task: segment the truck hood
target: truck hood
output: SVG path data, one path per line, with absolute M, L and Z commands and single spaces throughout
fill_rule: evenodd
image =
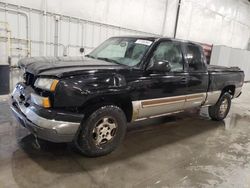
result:
M 19 60 L 18 64 L 20 68 L 25 69 L 25 71 L 33 74 L 37 76 L 52 76 L 61 77 L 74 75 L 89 71 L 113 70 L 122 69 L 126 69 L 130 68 L 124 65 L 119 65 L 114 63 L 90 58 L 82 57 L 34 57 L 32 58 L 24 58 L 20 60 Z
M 217 72 L 223 72 L 221 71 L 226 72 L 224 71 L 229 72 L 234 72 L 237 71 L 235 72 L 240 71 L 242 70 L 238 67 L 229 67 L 214 65 L 208 65 L 208 71 Z

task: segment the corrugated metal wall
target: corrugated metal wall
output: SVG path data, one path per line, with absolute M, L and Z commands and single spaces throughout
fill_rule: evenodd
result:
M 0 3 L 0 63 L 7 63 L 7 57 L 11 55 L 13 66 L 19 58 L 27 55 L 36 56 L 46 55 L 49 56 L 68 54 L 69 55 L 80 55 L 79 48 L 83 46 L 87 52 L 104 40 L 115 35 L 162 35 L 170 37 L 174 36 L 174 30 L 178 0 L 93 0 L 89 1 L 85 0 L 35 0 L 5 0 Z M 202 1 L 196 0 L 182 0 L 176 38 L 179 38 L 211 44 L 225 45 L 237 48 L 246 49 L 249 43 L 250 29 L 250 4 L 245 0 L 206 0 Z
M 10 4 L 0 3 L 0 39 L 1 43 L 0 58 L 0 62 L 7 62 L 7 57 L 10 56 L 12 60 L 12 65 L 16 65 L 17 60 L 25 56 L 57 56 L 68 55 L 70 56 L 81 55 L 79 51 L 80 47 L 85 47 L 86 53 L 111 36 L 128 35 L 134 35 L 157 36 L 157 34 L 111 25 L 87 20 L 50 12 L 46 12 L 36 9 Z

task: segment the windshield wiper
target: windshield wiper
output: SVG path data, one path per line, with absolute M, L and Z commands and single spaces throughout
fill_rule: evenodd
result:
M 120 65 L 125 65 L 123 64 L 118 62 L 118 61 L 111 59 L 103 57 L 98 57 L 95 59 L 103 60 L 108 62 L 112 62 Z
M 85 55 L 85 57 L 87 57 L 95 59 L 95 57 L 91 55 Z

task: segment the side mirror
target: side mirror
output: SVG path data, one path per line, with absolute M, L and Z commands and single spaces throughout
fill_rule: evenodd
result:
M 170 61 L 163 60 L 159 60 L 161 61 L 155 61 L 152 66 L 150 66 L 147 70 L 151 71 L 160 72 L 170 72 L 171 70 L 171 66 L 169 62 Z

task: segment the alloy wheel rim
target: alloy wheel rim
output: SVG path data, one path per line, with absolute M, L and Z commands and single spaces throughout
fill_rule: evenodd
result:
M 96 123 L 92 133 L 93 137 L 93 138 L 95 145 L 99 146 L 107 143 L 111 141 L 112 141 L 116 134 L 117 127 L 117 123 L 115 119 L 111 117 L 103 117 Z

